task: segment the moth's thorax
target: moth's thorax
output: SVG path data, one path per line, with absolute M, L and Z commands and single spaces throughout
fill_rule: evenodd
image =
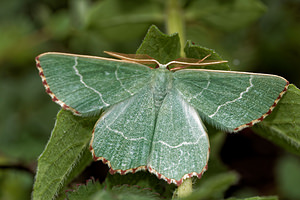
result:
M 169 69 L 163 68 L 156 68 L 158 69 L 154 69 L 154 72 L 152 78 L 152 86 L 154 97 L 154 101 L 156 109 L 159 109 L 166 95 L 172 87 L 173 73 L 168 70 Z
M 160 64 L 159 62 L 159 68 L 162 69 L 166 69 L 168 65 L 169 64 Z

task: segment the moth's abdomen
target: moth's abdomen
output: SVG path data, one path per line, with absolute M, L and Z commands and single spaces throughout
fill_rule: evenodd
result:
M 158 111 L 161 106 L 164 99 L 167 94 L 172 87 L 173 73 L 166 69 L 155 69 L 153 76 L 153 82 L 152 80 L 153 85 L 152 90 L 153 88 L 154 102 L 156 111 Z

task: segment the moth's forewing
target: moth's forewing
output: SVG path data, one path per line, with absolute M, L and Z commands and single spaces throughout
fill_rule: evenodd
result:
M 185 100 L 197 109 L 201 117 L 216 127 L 229 132 L 235 132 L 261 121 L 270 114 L 286 90 L 288 85 L 288 81 L 281 77 L 273 75 L 252 73 L 227 71 L 198 69 L 197 70 L 189 69 L 176 71 L 174 74 L 174 86 L 180 93 Z

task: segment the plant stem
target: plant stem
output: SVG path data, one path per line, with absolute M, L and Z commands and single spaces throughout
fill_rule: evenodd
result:
M 177 197 L 180 199 L 185 197 L 192 193 L 192 179 L 190 178 L 186 179 L 185 179 L 182 184 L 178 187 L 177 192 Z
M 185 54 L 183 49 L 185 44 L 185 40 L 184 21 L 184 15 L 182 9 L 181 10 L 180 0 L 167 0 L 166 9 L 167 7 L 167 16 L 166 20 L 167 32 L 168 34 L 172 34 L 176 32 L 179 34 L 181 47 L 181 51 L 180 53 L 181 57 L 185 57 Z

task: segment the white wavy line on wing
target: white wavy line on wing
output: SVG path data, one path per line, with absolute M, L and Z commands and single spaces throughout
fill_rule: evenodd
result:
M 133 138 L 126 137 L 123 132 L 113 129 L 109 128 L 111 127 L 106 126 L 107 129 L 116 133 L 120 135 L 125 139 L 131 141 L 143 140 L 147 141 L 147 139 L 145 137 Z
M 227 102 L 221 105 L 219 105 L 217 109 L 213 114 L 209 115 L 210 118 L 214 117 L 218 112 L 220 108 L 227 105 L 228 104 L 233 103 L 238 100 L 241 99 L 242 99 L 243 94 L 247 93 L 250 89 L 251 88 L 253 87 L 252 80 L 253 76 L 251 74 L 250 76 L 250 80 L 249 78 L 250 86 L 247 87 L 245 91 L 241 92 L 239 97 L 233 100 Z
M 77 62 L 78 57 L 75 57 L 75 65 L 74 63 L 73 68 L 75 71 L 76 75 L 78 75 L 80 79 L 80 81 L 85 87 L 90 89 L 94 91 L 94 92 L 98 94 L 101 100 L 105 105 L 105 106 L 109 106 L 111 104 L 106 103 L 103 99 L 102 94 L 97 90 L 87 85 L 83 80 L 83 76 L 80 74 L 78 69 L 76 68 L 78 64 L 78 60 Z
M 189 102 L 193 99 L 194 99 L 199 96 L 202 95 L 203 92 L 207 89 L 208 89 L 208 88 L 210 84 L 210 80 L 208 80 L 208 82 L 206 86 L 206 87 L 203 88 L 200 93 L 198 93 L 195 95 L 187 99 L 188 103 Z
M 131 141 L 143 140 L 148 141 L 148 139 L 144 137 L 134 138 L 130 138 L 125 136 L 124 133 L 118 130 L 110 128 L 111 125 L 114 124 L 115 121 L 119 118 L 121 114 L 125 112 L 128 106 L 130 105 L 131 101 L 129 101 L 125 104 L 126 103 L 121 103 L 124 105 L 121 108 L 121 109 L 111 122 L 110 124 L 107 124 L 105 120 L 105 118 L 103 118 L 104 122 L 106 128 L 111 131 L 122 136 L 125 139 Z M 112 111 L 112 109 L 111 109 L 105 114 L 109 115 Z
M 133 93 L 127 89 L 125 87 L 121 81 L 118 76 L 117 71 L 119 69 L 119 65 L 115 71 L 115 75 L 116 79 L 120 82 L 121 87 L 132 96 L 133 95 L 135 94 Z

